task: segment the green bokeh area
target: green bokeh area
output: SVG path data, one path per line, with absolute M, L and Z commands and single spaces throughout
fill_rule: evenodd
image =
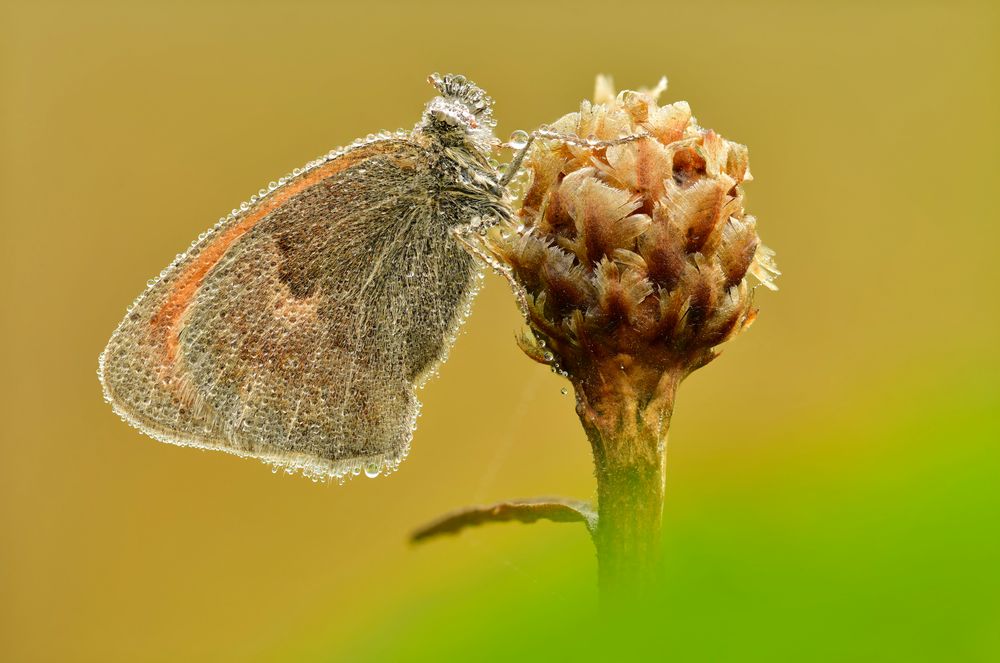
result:
M 593 569 L 545 550 L 530 572 L 540 579 L 535 592 L 513 594 L 507 584 L 484 576 L 447 588 L 433 600 L 410 603 L 391 620 L 345 650 L 350 660 L 558 660 L 622 660 L 622 656 L 642 656 L 645 660 L 728 661 L 1000 661 L 1000 550 L 999 431 L 997 386 L 979 371 L 935 392 L 896 394 L 898 401 L 860 411 L 849 411 L 793 442 L 800 445 L 841 448 L 843 465 L 807 473 L 794 462 L 770 469 L 772 476 L 754 483 L 752 494 L 721 486 L 686 487 L 684 498 L 699 501 L 697 513 L 666 510 L 666 577 L 661 600 L 640 608 L 637 623 L 611 623 L 591 611 Z M 336 647 L 320 640 L 311 654 L 318 660 Z

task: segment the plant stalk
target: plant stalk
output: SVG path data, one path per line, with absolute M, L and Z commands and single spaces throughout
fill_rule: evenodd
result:
M 592 534 L 597 554 L 601 598 L 603 604 L 622 605 L 647 596 L 657 588 L 661 563 L 661 527 L 665 490 L 666 442 L 677 386 L 680 381 L 679 373 L 669 372 L 659 377 L 651 390 L 635 390 L 636 382 L 626 379 L 610 384 L 604 380 L 598 389 L 578 385 L 578 413 L 592 447 L 597 485 L 597 525 Z

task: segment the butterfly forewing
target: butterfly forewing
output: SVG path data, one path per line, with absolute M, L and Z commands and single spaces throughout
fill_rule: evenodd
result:
M 398 137 L 364 144 L 305 171 L 213 230 L 170 267 L 137 301 L 113 336 L 102 358 L 102 377 L 108 399 L 126 420 L 154 437 L 171 443 L 220 449 L 320 476 L 340 475 L 360 464 L 390 465 L 406 453 L 418 408 L 413 388 L 446 352 L 472 289 L 475 266 L 438 219 L 435 184 L 425 147 Z

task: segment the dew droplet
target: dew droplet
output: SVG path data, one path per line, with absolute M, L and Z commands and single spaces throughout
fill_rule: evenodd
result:
M 508 145 L 511 149 L 518 150 L 524 149 L 528 143 L 529 137 L 528 133 L 522 130 L 516 130 L 509 136 Z
M 365 475 L 369 478 L 374 478 L 380 475 L 381 469 L 379 465 L 375 463 L 369 463 L 365 468 Z
M 564 396 L 568 394 L 568 390 L 566 387 L 562 387 L 560 391 L 561 395 L 565 395 Z

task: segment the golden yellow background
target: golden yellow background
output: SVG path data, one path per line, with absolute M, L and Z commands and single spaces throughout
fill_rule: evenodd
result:
M 464 72 L 496 98 L 499 136 L 554 120 L 590 94 L 596 72 L 612 73 L 620 86 L 652 85 L 662 73 L 672 80 L 666 100 L 687 99 L 701 123 L 751 147 L 748 206 L 784 272 L 779 293 L 759 292 L 760 318 L 751 330 L 682 387 L 671 442 L 666 526 L 669 597 L 648 622 L 671 660 L 1000 660 L 998 342 L 998 13 L 987 3 L 599 2 L 371 2 L 6 3 L 0 14 L 0 218 L 2 225 L 2 452 L 0 456 L 0 659 L 7 661 L 187 661 L 580 659 L 615 656 L 617 643 L 598 639 L 593 555 L 583 528 L 568 525 L 494 526 L 411 549 L 405 536 L 415 526 L 457 505 L 545 493 L 587 498 L 593 490 L 588 448 L 560 379 L 519 355 L 512 338 L 520 319 L 502 280 L 490 276 L 448 364 L 423 392 L 424 410 L 410 457 L 392 477 L 321 486 L 230 456 L 160 445 L 124 425 L 102 401 L 96 376 L 97 356 L 131 299 L 195 236 L 265 183 L 337 145 L 378 130 L 412 126 L 432 92 L 424 79 L 432 71 Z

